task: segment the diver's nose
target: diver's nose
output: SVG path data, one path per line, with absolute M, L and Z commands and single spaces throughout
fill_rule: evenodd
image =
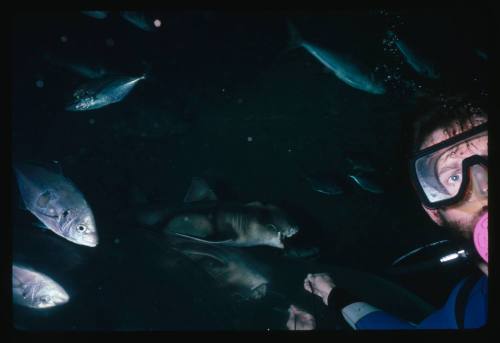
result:
M 470 196 L 468 200 L 469 202 L 474 201 L 483 201 L 488 199 L 488 172 L 485 166 L 477 164 L 472 166 L 470 170 L 471 184 L 472 189 Z
M 469 173 L 470 179 L 465 196 L 464 197 L 464 202 L 460 206 L 460 210 L 470 213 L 476 213 L 486 206 L 488 206 L 488 171 L 486 167 L 482 165 L 478 164 L 470 167 Z

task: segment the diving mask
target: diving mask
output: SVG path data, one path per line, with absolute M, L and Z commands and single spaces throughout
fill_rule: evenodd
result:
M 488 138 L 487 123 L 484 123 L 449 139 L 420 151 L 410 160 L 410 172 L 413 183 L 424 206 L 432 209 L 445 207 L 462 201 L 467 193 L 473 200 L 488 199 L 488 159 L 487 142 Z

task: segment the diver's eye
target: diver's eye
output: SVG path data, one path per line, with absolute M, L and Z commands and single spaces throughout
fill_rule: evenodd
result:
M 450 176 L 448 180 L 451 184 L 459 182 L 461 178 L 460 174 L 456 174 L 451 176 Z
M 80 226 L 79 224 L 76 228 L 78 232 L 82 233 L 86 231 L 86 227 L 85 226 L 80 224 Z

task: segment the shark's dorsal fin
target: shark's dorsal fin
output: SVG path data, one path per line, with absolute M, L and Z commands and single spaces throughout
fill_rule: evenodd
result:
M 189 188 L 184 198 L 184 203 L 193 202 L 211 200 L 217 200 L 217 197 L 213 191 L 209 186 L 205 180 L 199 177 L 193 177 Z

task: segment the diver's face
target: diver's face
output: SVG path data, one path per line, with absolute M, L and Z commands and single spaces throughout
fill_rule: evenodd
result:
M 434 222 L 441 226 L 446 226 L 452 229 L 458 234 L 467 240 L 471 239 L 475 225 L 479 219 L 488 209 L 488 197 L 476 197 L 471 191 L 465 193 L 464 199 L 458 203 L 444 208 L 436 209 L 430 209 L 423 206 L 424 209 Z M 462 160 L 473 155 L 488 156 L 488 134 L 474 141 L 473 144 L 465 145 L 458 151 L 454 152 L 455 158 Z M 445 128 L 447 129 L 439 128 L 432 132 L 424 141 L 420 148 L 423 149 L 446 140 L 457 134 L 463 132 L 458 124 Z M 480 118 L 471 119 L 472 125 L 464 127 L 464 132 L 487 121 L 486 119 Z

